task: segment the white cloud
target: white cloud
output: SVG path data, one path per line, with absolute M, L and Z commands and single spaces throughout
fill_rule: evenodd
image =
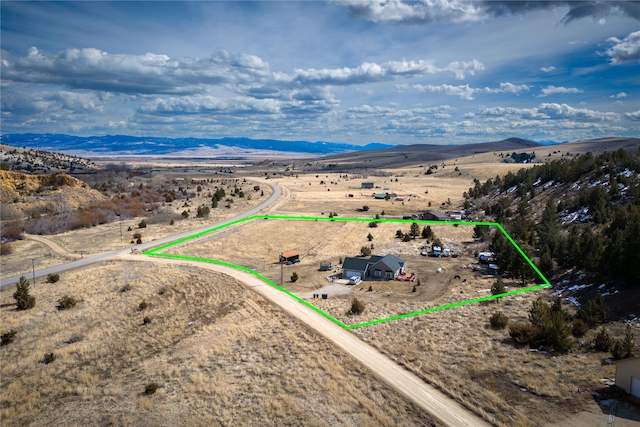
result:
M 608 98 L 622 98 L 627 97 L 627 94 L 625 92 L 621 92 L 615 95 L 612 95 Z
M 411 24 L 441 22 L 466 23 L 482 21 L 494 17 L 509 15 L 520 15 L 538 10 L 553 9 L 559 7 L 569 7 L 568 11 L 560 21 L 564 23 L 583 18 L 597 19 L 602 26 L 605 22 L 604 16 L 614 13 L 621 13 L 636 19 L 640 19 L 640 9 L 632 2 L 610 2 L 606 1 L 592 2 L 581 2 L 556 0 L 552 1 L 524 1 L 502 0 L 465 1 L 461 0 L 422 0 L 411 2 L 405 2 L 401 0 L 335 0 L 336 3 L 347 6 L 353 16 L 363 17 L 377 23 Z
M 487 16 L 482 9 L 472 2 L 456 0 L 424 0 L 412 3 L 408 3 L 398 0 L 340 0 L 336 3 L 348 6 L 352 14 L 363 17 L 377 23 L 424 23 L 444 21 L 449 22 L 475 22 L 483 19 Z
M 473 94 L 478 93 L 509 93 L 518 94 L 523 91 L 528 91 L 531 87 L 525 84 L 517 85 L 507 82 L 505 83 L 500 83 L 500 88 L 472 88 L 467 85 L 454 86 L 445 84 L 436 86 L 432 85 L 426 85 L 416 84 L 412 85 L 404 84 L 399 84 L 395 86 L 396 90 L 403 92 L 413 91 L 420 92 L 427 92 L 446 95 L 458 96 L 464 100 L 474 100 Z
M 613 37 L 607 39 L 607 42 L 613 44 L 611 47 L 606 50 L 604 54 L 610 57 L 610 62 L 612 65 L 616 65 L 631 61 L 636 61 L 640 60 L 640 31 L 636 31 L 626 36 L 623 40 Z
M 620 114 L 612 112 L 603 112 L 592 110 L 575 108 L 566 104 L 548 103 L 542 103 L 538 107 L 527 109 L 522 109 L 510 107 L 484 107 L 479 109 L 477 115 L 484 117 L 492 117 L 513 116 L 531 120 L 555 120 L 594 121 L 611 122 L 620 120 Z
M 636 121 L 640 121 L 640 110 L 632 112 L 626 113 L 625 112 L 625 117 L 626 117 L 631 120 Z
M 582 93 L 583 91 L 577 88 L 556 87 L 552 85 L 548 85 L 547 87 L 542 89 L 542 93 L 536 97 L 545 97 L 549 95 L 558 94 L 569 94 Z
M 276 75 L 276 80 L 282 83 L 288 83 L 297 82 L 304 85 L 351 85 L 394 80 L 398 78 L 414 77 L 445 72 L 451 72 L 459 79 L 464 79 L 466 74 L 474 75 L 476 71 L 484 71 L 484 65 L 476 60 L 468 62 L 451 62 L 447 67 L 441 68 L 436 67 L 434 60 L 404 60 L 402 61 L 392 61 L 381 64 L 371 63 L 364 63 L 357 67 L 353 68 L 346 67 L 337 69 L 305 69 L 307 70 L 297 69 L 290 75 L 282 74 Z
M 3 60 L 2 65 L 3 79 L 19 82 L 56 84 L 75 89 L 83 89 L 132 94 L 192 94 L 202 91 L 204 86 L 228 83 L 254 83 L 263 81 L 270 76 L 269 65 L 256 56 L 244 54 L 233 55 L 224 50 L 218 50 L 208 59 L 188 58 L 171 58 L 166 55 L 148 53 L 143 55 L 111 54 L 94 48 L 76 49 L 67 49 L 56 54 L 40 51 L 35 47 L 31 47 L 27 56 L 13 61 Z
M 619 100 L 618 100 L 614 102 L 613 101 L 612 105 L 624 105 L 624 102 Z
M 540 70 L 546 73 L 549 72 L 553 71 L 557 68 L 554 66 L 551 66 L 547 67 L 541 67 Z

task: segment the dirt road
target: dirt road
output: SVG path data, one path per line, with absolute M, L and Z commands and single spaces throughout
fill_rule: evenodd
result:
M 353 334 L 337 325 L 252 275 L 232 268 L 215 264 L 193 262 L 136 255 L 120 255 L 120 259 L 181 264 L 191 264 L 196 267 L 208 269 L 227 274 L 241 281 L 256 292 L 268 299 L 333 342 L 339 347 L 359 361 L 389 385 L 393 387 L 443 423 L 450 426 L 486 426 L 490 425 L 455 401 L 403 368 L 371 346 L 363 342 Z
M 79 254 L 73 253 L 68 251 L 56 243 L 40 236 L 23 233 L 24 238 L 28 240 L 32 240 L 43 244 L 47 246 L 52 250 L 58 254 L 73 258 L 79 258 L 83 257 Z

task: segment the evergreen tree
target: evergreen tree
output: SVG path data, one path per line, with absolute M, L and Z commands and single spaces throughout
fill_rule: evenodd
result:
M 548 246 L 546 245 L 542 248 L 542 253 L 540 259 L 540 263 L 539 268 L 543 275 L 548 276 L 550 275 L 553 269 L 553 261 L 551 256 L 551 252 Z
M 422 235 L 421 233 L 422 238 L 424 238 L 428 240 L 431 240 L 435 237 L 433 232 L 430 226 L 425 226 L 422 231 Z
M 506 293 L 506 290 L 503 279 L 501 277 L 497 277 L 499 278 L 494 283 L 491 288 L 491 291 L 492 295 L 500 295 Z M 500 298 L 496 298 L 496 302 L 498 302 Z
M 16 300 L 17 310 L 26 310 L 34 307 L 36 302 L 35 297 L 29 294 L 30 282 L 23 276 L 21 276 L 17 285 L 17 288 L 12 297 Z
M 605 323 L 609 315 L 610 311 L 603 296 L 599 292 L 595 299 L 588 300 L 586 304 L 582 307 L 578 313 L 578 315 L 588 326 L 593 327 Z
M 412 223 L 410 228 L 410 232 L 409 234 L 414 238 L 420 234 L 420 228 L 418 224 L 416 223 Z
M 637 348 L 633 331 L 630 325 L 627 325 L 626 328 L 625 337 L 621 340 L 621 344 L 623 352 L 623 358 L 628 358 L 635 357 L 637 353 Z

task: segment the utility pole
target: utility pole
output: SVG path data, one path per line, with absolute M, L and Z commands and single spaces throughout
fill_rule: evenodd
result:
M 284 284 L 283 276 L 283 272 L 284 262 L 281 261 L 281 286 L 285 285 Z
M 32 271 L 33 279 L 34 289 L 35 287 L 36 282 L 35 279 L 35 262 L 36 258 L 29 258 L 32 262 Z
M 121 243 L 123 238 L 122 233 L 122 223 L 121 216 L 122 215 L 118 214 L 117 215 L 119 219 L 120 231 L 120 235 Z

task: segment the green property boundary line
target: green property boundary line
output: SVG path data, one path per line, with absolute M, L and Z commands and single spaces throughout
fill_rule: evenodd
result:
M 499 298 L 551 287 L 550 282 L 498 222 L 490 222 L 436 221 L 429 220 L 353 218 L 336 218 L 297 216 L 269 215 L 254 215 L 227 223 L 171 242 L 143 252 L 144 255 L 210 263 L 226 266 L 251 274 L 301 303 L 345 329 L 354 329 L 375 324 L 411 317 Z M 518 289 L 497 295 L 491 295 L 402 314 L 352 325 L 347 325 L 301 298 L 295 295 L 269 279 L 247 267 L 219 260 L 170 254 L 162 254 L 157 252 L 173 246 L 217 231 L 230 226 L 256 219 L 268 219 L 314 221 L 337 221 L 368 222 L 412 223 L 442 225 L 477 225 L 497 227 L 510 242 L 525 259 L 543 281 L 544 284 Z

